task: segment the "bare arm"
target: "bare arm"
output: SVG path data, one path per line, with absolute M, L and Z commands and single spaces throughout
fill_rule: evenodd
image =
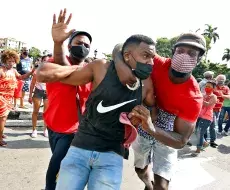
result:
M 163 129 L 157 127 L 156 128 L 152 122 L 149 111 L 144 107 L 142 106 L 137 106 L 132 110 L 131 115 L 138 118 L 142 121 L 142 128 L 159 141 L 164 144 L 171 147 L 176 149 L 180 149 L 184 147 L 188 141 L 195 128 L 195 123 L 191 123 L 184 120 L 178 117 L 175 120 L 174 124 L 175 132 L 168 131 L 164 131 Z
M 19 74 L 15 68 L 14 72 L 15 71 L 16 78 L 20 80 L 22 80 L 26 79 L 31 75 L 34 73 L 34 69 L 30 72 L 27 73 L 23 75 Z
M 63 79 L 68 76 L 77 69 L 78 66 L 61 66 L 56 64 L 50 63 L 46 62 L 48 63 L 42 63 L 38 68 L 36 74 L 36 78 L 38 82 L 44 82 L 42 83 L 50 82 L 54 82 L 59 81 Z
M 82 85 L 86 84 L 93 81 L 94 75 L 93 69 L 94 65 L 95 65 L 99 64 L 95 61 L 95 64 L 89 64 L 83 67 L 79 67 L 78 69 L 74 71 L 67 77 L 61 80 L 62 83 L 73 85 L 75 86 Z
M 210 106 L 216 104 L 217 100 L 217 98 L 214 94 L 210 99 L 209 101 L 205 101 L 204 100 L 203 105 L 208 106 Z
M 54 42 L 54 62 L 60 65 L 65 65 L 65 66 L 69 65 L 69 63 L 64 53 L 64 47 L 63 43 L 60 43 Z
M 32 78 L 32 80 L 30 86 L 29 94 L 29 98 L 32 98 L 32 94 L 36 83 L 36 74 L 34 74 Z
M 119 79 L 123 85 L 129 84 L 130 85 L 134 84 L 136 82 L 136 78 L 134 77 L 132 72 L 130 68 L 126 65 L 123 59 L 123 57 L 121 53 L 122 48 L 123 44 L 117 44 L 114 48 L 112 53 L 112 57 L 115 63 L 115 65 L 118 75 Z

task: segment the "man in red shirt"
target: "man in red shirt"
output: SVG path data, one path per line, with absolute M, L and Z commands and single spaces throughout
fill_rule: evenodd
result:
M 209 128 L 210 134 L 210 146 L 214 148 L 215 148 L 219 145 L 215 143 L 216 137 L 216 132 L 215 127 L 218 120 L 219 122 L 219 117 L 221 109 L 223 105 L 224 100 L 226 99 L 230 99 L 230 91 L 228 87 L 229 86 L 224 85 L 224 84 L 226 80 L 226 76 L 224 75 L 218 75 L 216 78 L 217 84 L 216 89 L 215 87 L 214 93 L 217 97 L 218 100 L 213 110 L 213 121 L 210 126 Z M 222 125 L 218 125 L 218 134 L 222 135 Z
M 149 111 L 143 106 L 136 106 L 133 110 L 130 115 L 132 123 L 133 118 L 138 118 L 142 120 L 141 125 L 143 129 L 136 140 L 133 144 L 135 159 L 135 169 L 140 179 L 145 183 L 146 187 L 145 189 L 168 189 L 169 182 L 174 172 L 177 161 L 177 150 L 183 147 L 188 141 L 194 130 L 198 116 L 202 106 L 203 99 L 197 82 L 192 75 L 192 71 L 206 51 L 206 43 L 204 37 L 194 33 L 185 33 L 180 36 L 174 47 L 172 59 L 168 59 L 155 55 L 153 70 L 151 77 L 154 85 L 154 93 L 156 97 L 156 103 L 159 110 L 156 121 L 152 123 L 151 120 Z M 120 81 L 129 81 L 129 85 L 135 84 L 135 78 L 131 77 L 130 73 L 120 57 L 121 56 L 115 56 L 116 67 L 122 67 L 122 69 L 117 69 L 119 73 Z M 148 166 L 153 160 L 154 185 L 151 181 L 150 174 L 148 171 Z M 153 158 L 149 161 L 149 156 L 153 151 Z M 153 136 L 156 140 L 156 142 L 149 138 Z
M 54 58 L 53 62 L 67 66 L 72 65 L 71 69 L 64 69 L 59 72 L 53 72 L 49 69 L 55 64 L 44 64 L 39 67 L 37 74 L 37 79 L 42 82 L 50 82 L 52 83 L 47 83 L 48 107 L 44 115 L 44 120 L 47 125 L 49 136 L 49 141 L 52 153 L 52 156 L 48 168 L 46 178 L 46 190 L 55 190 L 56 184 L 56 178 L 60 168 L 60 164 L 67 152 L 69 148 L 75 133 L 76 133 L 81 115 L 85 109 L 85 104 L 91 90 L 91 83 L 81 86 L 73 86 L 58 82 L 57 81 L 68 73 L 72 72 L 77 68 L 85 65 L 84 60 L 88 55 L 92 39 L 91 35 L 86 32 L 78 32 L 74 31 L 66 32 L 66 29 L 71 19 L 71 15 L 65 23 L 66 9 L 63 13 L 62 10 L 56 24 L 56 16 L 54 15 L 52 30 L 52 35 L 54 43 Z M 68 37 L 69 39 L 68 48 L 70 53 L 69 57 L 64 55 L 63 44 Z

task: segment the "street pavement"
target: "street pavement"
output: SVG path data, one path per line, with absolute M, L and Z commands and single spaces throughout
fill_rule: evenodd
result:
M 39 127 L 39 133 L 40 133 L 36 139 L 30 138 L 31 128 L 19 127 L 7 127 L 5 132 L 8 136 L 7 140 L 8 144 L 8 148 L 0 148 L 0 190 L 42 190 L 45 186 L 45 175 L 47 167 L 51 154 L 47 138 L 42 136 L 43 128 Z M 230 137 L 225 137 L 218 139 L 219 147 L 216 149 L 210 147 L 198 157 L 196 158 L 191 157 L 191 154 L 195 147 L 186 147 L 179 152 L 179 158 L 178 167 L 172 180 L 170 186 L 170 190 L 230 190 Z M 143 190 L 144 188 L 142 183 L 135 174 L 133 167 L 133 153 L 131 149 L 130 159 L 128 161 L 124 161 L 124 169 L 123 180 L 121 190 Z M 195 142 L 194 136 L 192 140 L 194 144 Z

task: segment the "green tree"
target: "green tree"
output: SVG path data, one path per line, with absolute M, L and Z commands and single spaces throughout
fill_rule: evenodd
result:
M 172 51 L 177 39 L 179 38 L 177 37 L 176 37 L 169 39 L 164 37 L 162 38 L 158 38 L 157 41 L 156 46 L 156 50 L 158 54 L 164 57 L 172 57 Z
M 223 60 L 229 61 L 230 59 L 230 49 L 228 48 L 226 48 L 223 55 L 222 60 L 225 61 Z
M 209 69 L 209 64 L 204 61 L 201 61 L 193 71 L 192 73 L 195 78 L 203 78 L 203 73 Z
M 41 55 L 41 51 L 37 48 L 35 47 L 31 47 L 30 51 L 29 52 L 29 56 L 33 57 L 34 60 L 40 56 Z
M 102 54 L 104 55 L 106 60 L 111 61 L 112 59 L 112 54 L 108 54 L 104 53 Z
M 217 27 L 211 27 L 213 26 L 209 24 L 205 24 L 206 28 L 203 33 L 204 37 L 205 37 L 207 45 L 207 49 L 205 57 L 205 60 L 207 60 L 207 56 L 209 51 L 211 48 L 211 43 L 215 44 L 217 40 L 218 38 L 219 40 L 219 34 L 217 32 Z

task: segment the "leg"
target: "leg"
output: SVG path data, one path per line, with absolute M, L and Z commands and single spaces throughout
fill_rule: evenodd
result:
M 0 146 L 7 146 L 7 144 L 4 140 L 3 142 L 3 134 L 6 121 L 7 117 L 8 116 L 3 116 L 5 117 L 0 117 Z
M 22 97 L 20 97 L 20 108 L 24 108 L 24 103 L 25 91 L 22 91 Z
M 230 115 L 230 107 L 225 108 L 227 109 L 228 116 L 228 120 L 224 129 L 225 133 L 227 134 L 230 127 L 230 117 L 229 119 Z
M 167 190 L 169 185 L 169 182 L 176 169 L 177 161 L 177 150 L 167 146 L 157 141 L 155 145 L 153 147 L 153 163 L 154 183 L 154 189 L 159 190 Z
M 43 106 L 44 104 L 43 110 L 43 114 L 45 112 L 48 106 L 48 100 L 47 99 L 43 99 Z M 48 129 L 47 128 L 47 126 L 44 122 L 44 130 Z
M 37 122 L 37 118 L 39 111 L 41 103 L 41 99 L 34 97 L 33 98 L 33 108 L 32 119 L 32 123 L 33 131 L 36 130 Z
M 154 174 L 154 189 L 159 190 L 168 190 L 169 182 L 169 181 L 160 176 L 156 174 Z
M 215 111 L 213 115 L 213 120 L 209 128 L 210 134 L 210 145 L 211 147 L 216 148 L 216 146 L 219 146 L 215 143 L 216 137 L 216 132 L 215 128 L 216 120 L 217 116 L 216 118 L 217 115 Z
M 67 154 L 61 163 L 60 171 L 58 176 L 56 190 L 84 190 L 85 187 L 88 181 L 91 170 L 90 166 L 91 156 L 94 152 L 78 148 L 71 146 Z M 110 158 L 107 157 L 107 159 L 110 163 Z M 101 190 L 100 188 L 96 190 Z
M 223 129 L 222 126 L 224 118 L 226 111 L 225 107 L 222 107 L 219 117 L 218 124 L 218 132 L 221 133 L 222 133 Z
M 94 161 L 92 161 L 92 170 L 89 177 L 88 186 L 88 190 L 119 190 L 121 185 L 123 168 L 123 157 L 113 152 L 105 152 L 101 153 L 97 152 L 93 152 L 92 157 L 95 157 Z
M 55 190 L 56 184 L 56 177 L 58 174 L 60 167 L 61 162 L 64 158 L 65 157 L 74 136 L 74 134 L 67 135 L 63 134 L 59 134 L 51 131 L 51 130 L 49 131 L 53 133 L 49 136 L 50 142 L 52 153 L 53 153 L 49 164 L 46 176 L 46 190 Z
M 155 142 L 155 141 L 148 139 L 142 136 L 138 135 L 136 140 L 133 142 L 132 147 L 134 151 L 134 162 L 135 170 L 139 178 L 144 182 L 146 190 L 151 190 L 153 189 L 152 180 L 152 175 L 148 169 L 150 168 L 148 167 L 152 160 L 152 151 L 153 145 Z

